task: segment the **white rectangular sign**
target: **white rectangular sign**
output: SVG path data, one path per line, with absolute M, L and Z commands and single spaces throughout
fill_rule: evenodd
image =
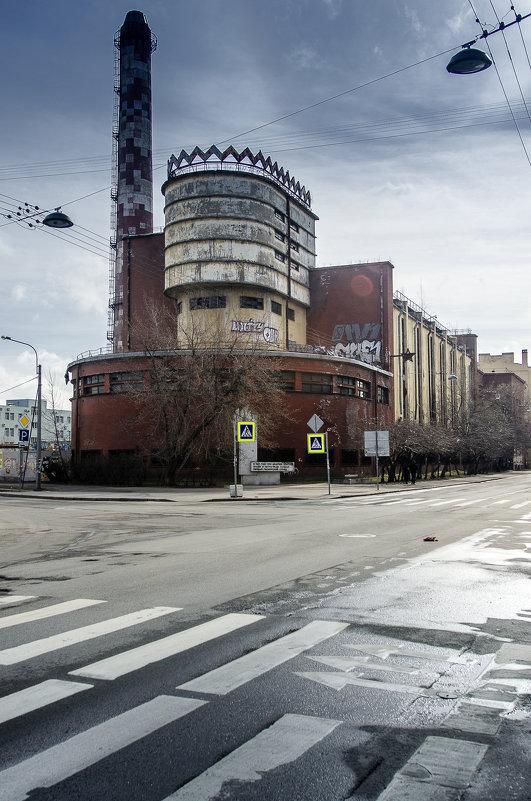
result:
M 389 444 L 389 431 L 366 431 L 364 434 L 364 450 L 365 456 L 377 456 L 381 457 L 390 455 Z

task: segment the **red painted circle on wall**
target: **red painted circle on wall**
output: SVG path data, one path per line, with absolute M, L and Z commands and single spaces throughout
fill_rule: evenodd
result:
M 374 286 L 372 280 L 368 276 L 362 275 L 357 275 L 352 278 L 350 283 L 352 291 L 357 295 L 361 297 L 367 297 L 373 292 Z

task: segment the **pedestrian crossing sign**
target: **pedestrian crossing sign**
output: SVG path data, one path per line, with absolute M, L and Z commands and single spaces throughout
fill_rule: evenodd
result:
M 314 453 L 325 453 L 325 434 L 311 433 L 313 434 L 307 434 L 308 452 L 309 454 Z
M 254 442 L 256 438 L 256 426 L 255 422 L 249 421 L 239 421 L 237 424 L 237 438 L 239 442 Z

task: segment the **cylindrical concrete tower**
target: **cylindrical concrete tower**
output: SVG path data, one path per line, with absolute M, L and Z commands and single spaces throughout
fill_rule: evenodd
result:
M 119 84 L 116 88 L 118 99 L 117 141 L 116 230 L 116 259 L 114 293 L 111 304 L 114 308 L 113 342 L 115 350 L 122 350 L 122 309 L 124 286 L 122 240 L 124 236 L 151 233 L 153 228 L 152 145 L 151 60 L 151 55 L 156 47 L 156 41 L 142 12 L 134 10 L 128 12 L 121 28 L 115 38 L 115 45 L 119 53 Z
M 259 153 L 255 156 L 248 150 L 239 153 L 231 147 L 222 153 L 215 146 L 204 152 L 197 148 L 190 154 L 184 153 L 170 159 L 167 180 L 162 189 L 165 199 L 165 293 L 178 300 L 180 332 L 211 331 L 218 344 L 239 340 L 243 343 L 251 341 L 263 347 L 289 350 L 290 342 L 306 342 L 306 309 L 310 306 L 309 273 L 315 266 L 315 216 L 310 208 L 310 194 L 283 170 Z

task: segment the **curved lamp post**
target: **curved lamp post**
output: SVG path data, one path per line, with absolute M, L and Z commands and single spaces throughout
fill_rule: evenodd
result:
M 1 339 L 10 341 L 27 346 L 33 350 L 35 354 L 36 364 L 36 374 L 38 383 L 37 388 L 37 436 L 36 459 L 36 490 L 41 490 L 41 476 L 42 420 L 42 385 L 41 366 L 39 363 L 37 351 L 35 347 L 29 343 L 15 339 L 6 335 L 2 335 Z M 67 215 L 62 212 L 58 206 L 54 211 L 47 213 L 42 220 L 36 221 L 47 227 L 57 229 L 71 228 L 74 224 Z
M 35 354 L 36 365 L 37 387 L 37 437 L 36 460 L 36 490 L 41 490 L 41 442 L 42 436 L 41 432 L 42 428 L 42 407 L 41 409 L 42 397 L 41 366 L 39 363 L 37 351 L 34 346 L 29 343 L 15 339 L 6 335 L 2 335 L 1 339 L 10 341 L 27 346 L 33 350 Z

